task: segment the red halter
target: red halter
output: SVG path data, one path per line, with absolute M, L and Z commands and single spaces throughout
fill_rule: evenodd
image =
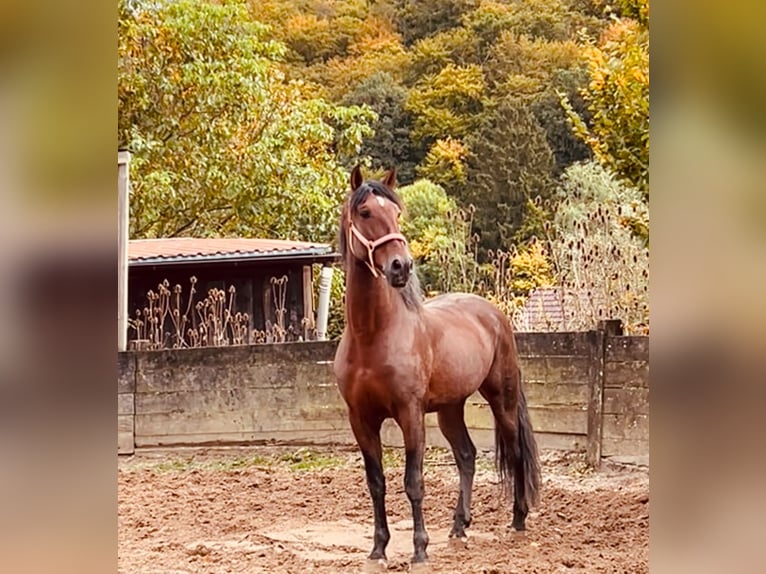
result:
M 395 240 L 400 240 L 407 246 L 407 241 L 404 235 L 400 233 L 389 233 L 373 241 L 366 238 L 354 225 L 349 214 L 348 221 L 348 240 L 349 248 L 353 255 L 352 233 L 368 251 L 368 261 L 364 261 L 375 278 L 379 277 L 379 272 L 375 266 L 373 256 L 375 249 L 388 242 Z

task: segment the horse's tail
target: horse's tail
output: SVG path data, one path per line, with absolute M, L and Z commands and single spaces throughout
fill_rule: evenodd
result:
M 500 479 L 504 492 L 510 496 L 514 477 L 517 485 L 522 481 L 524 492 L 523 501 L 528 509 L 536 505 L 539 500 L 539 495 L 541 476 L 537 447 L 529 417 L 526 398 L 521 382 L 521 377 L 519 372 L 519 401 L 516 415 L 517 419 L 517 439 L 516 444 L 511 444 L 502 431 L 499 424 L 495 424 L 495 460 Z
M 529 416 L 523 385 L 520 389 L 520 396 L 518 410 L 518 429 L 521 460 L 523 471 L 523 479 L 525 487 L 525 499 L 529 509 L 539 503 L 539 494 L 541 479 L 541 474 L 537 446 Z

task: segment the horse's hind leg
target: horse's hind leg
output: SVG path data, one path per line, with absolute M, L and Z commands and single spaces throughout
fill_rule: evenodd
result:
M 350 410 L 349 417 L 352 429 L 363 456 L 367 483 L 373 505 L 374 515 L 374 543 L 373 548 L 368 558 L 375 561 L 386 560 L 385 550 L 390 538 L 385 507 L 385 478 L 382 465 L 382 449 L 380 435 L 381 421 L 371 422 L 369 418 Z
M 465 529 L 471 525 L 471 502 L 473 482 L 475 470 L 476 449 L 467 430 L 464 420 L 464 403 L 448 406 L 438 411 L 438 420 L 441 431 L 451 446 L 460 478 L 460 490 L 454 516 L 454 522 L 449 537 L 462 538 L 466 536 Z

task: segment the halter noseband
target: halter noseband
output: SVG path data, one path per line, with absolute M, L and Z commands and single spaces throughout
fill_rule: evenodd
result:
M 375 278 L 379 277 L 379 272 L 375 266 L 373 257 L 375 249 L 390 241 L 399 240 L 407 244 L 407 241 L 404 235 L 400 233 L 389 233 L 373 241 L 365 237 L 354 225 L 351 219 L 351 215 L 349 210 L 348 217 L 348 243 L 350 251 L 353 253 L 352 233 L 357 238 L 362 245 L 366 247 L 368 254 L 368 260 L 363 261 L 367 266 Z

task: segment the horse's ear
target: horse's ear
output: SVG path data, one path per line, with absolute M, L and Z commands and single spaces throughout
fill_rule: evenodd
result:
M 396 188 L 397 184 L 396 174 L 396 170 L 397 169 L 393 168 L 387 172 L 382 182 L 383 183 L 392 190 Z
M 351 172 L 350 181 L 351 190 L 352 192 L 359 188 L 363 183 L 364 180 L 361 171 L 361 165 L 356 165 Z

